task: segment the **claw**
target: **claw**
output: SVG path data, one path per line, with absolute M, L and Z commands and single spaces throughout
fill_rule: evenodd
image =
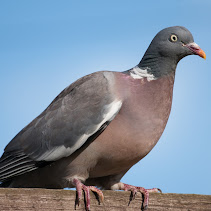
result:
M 79 195 L 78 197 L 78 192 L 76 191 L 75 205 L 75 209 L 76 211 L 76 206 L 79 206 L 80 202 Z
M 155 193 L 159 192 L 162 193 L 161 189 L 157 188 L 152 188 L 154 189 L 148 189 L 146 190 L 150 193 L 154 192 Z
M 86 186 L 79 181 L 78 179 L 74 179 L 73 182 L 76 188 L 77 192 L 76 192 L 75 209 L 76 209 L 77 204 L 79 207 L 81 196 L 82 198 L 82 189 L 84 193 L 84 195 L 85 207 L 86 211 L 90 211 L 90 190 L 95 193 L 95 195 L 99 198 L 97 198 L 100 204 L 100 202 L 99 197 L 103 203 L 104 201 L 104 199 L 103 192 L 95 187 L 96 186 Z
M 130 205 L 130 202 L 134 200 L 136 196 L 137 190 L 135 189 L 131 189 L 131 192 L 129 201 L 128 206 Z
M 157 187 L 158 192 L 162 193 L 162 190 L 158 188 Z
M 94 186 L 88 186 L 90 190 L 97 194 L 98 197 L 100 197 L 102 203 L 104 203 L 104 197 L 103 192 Z
M 148 205 L 145 205 L 142 209 L 142 211 L 144 211 L 148 209 Z
M 159 192 L 163 193 L 162 192 L 159 188 L 147 189 L 146 189 L 142 187 L 138 187 L 122 183 L 123 185 L 121 189 L 125 191 L 131 191 L 131 193 L 128 205 L 129 206 L 131 201 L 135 199 L 135 196 L 137 192 L 140 192 L 142 194 L 143 198 L 143 202 L 141 208 L 143 210 L 147 210 L 148 206 L 149 198 L 149 193 L 155 192 Z

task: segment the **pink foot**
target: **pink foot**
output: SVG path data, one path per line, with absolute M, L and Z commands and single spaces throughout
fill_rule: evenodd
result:
M 82 197 L 82 190 L 84 191 L 85 199 L 85 207 L 86 211 L 90 211 L 90 190 L 94 192 L 95 194 L 96 192 L 97 197 L 101 197 L 100 198 L 103 203 L 104 199 L 103 192 L 95 187 L 96 186 L 86 186 L 79 181 L 81 180 L 75 179 L 74 178 L 73 182 L 76 188 L 77 192 L 77 194 L 75 204 L 75 208 L 76 210 L 76 205 L 78 205 L 79 207 L 80 200 Z M 101 202 L 98 199 L 99 203 Z
M 148 208 L 149 198 L 149 193 L 155 192 L 159 192 L 163 193 L 162 192 L 160 189 L 156 188 L 150 189 L 146 189 L 142 187 L 138 187 L 122 183 L 121 184 L 121 190 L 127 191 L 131 191 L 130 199 L 128 205 L 129 207 L 130 202 L 135 199 L 136 193 L 138 192 L 142 193 L 143 197 L 143 199 L 142 210 L 146 210 Z

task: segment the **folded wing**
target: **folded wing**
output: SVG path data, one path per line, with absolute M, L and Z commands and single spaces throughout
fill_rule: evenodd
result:
M 95 139 L 97 134 L 101 133 L 114 118 L 120 110 L 122 103 L 114 94 L 113 90 L 114 76 L 112 72 L 97 72 L 80 79 L 68 87 L 59 94 L 43 113 L 42 113 L 20 132 L 7 146 L 0 160 L 0 181 L 4 181 L 16 176 L 33 170 L 56 160 L 69 156 L 82 146 L 88 139 Z

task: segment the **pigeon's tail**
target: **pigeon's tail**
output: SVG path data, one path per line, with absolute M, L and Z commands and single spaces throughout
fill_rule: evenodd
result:
M 0 159 L 0 180 L 1 184 L 0 185 L 1 187 L 8 186 L 8 181 L 15 177 L 23 174 L 30 171 L 34 170 L 38 168 L 38 166 L 36 166 L 36 162 L 32 160 L 22 152 L 17 152 L 13 153 L 5 152 Z

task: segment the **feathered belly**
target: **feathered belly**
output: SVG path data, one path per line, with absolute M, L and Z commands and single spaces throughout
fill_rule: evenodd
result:
M 82 156 L 89 158 L 83 162 L 86 162 L 88 166 L 87 171 L 90 177 L 100 177 L 118 174 L 125 172 L 150 152 L 157 142 L 164 131 L 171 109 L 173 85 L 173 78 L 164 78 L 145 83 L 145 81 L 137 80 L 129 81 L 130 85 L 127 85 L 125 89 L 125 84 L 119 84 L 117 88 L 119 94 L 119 98 L 122 99 L 122 106 L 119 112 L 109 125 L 89 146 L 83 153 L 89 154 L 89 156 Z M 126 93 L 122 93 L 123 90 Z
M 149 153 L 155 145 L 161 136 L 166 124 L 168 118 L 161 119 L 153 118 L 149 118 L 145 119 L 136 117 L 136 119 L 124 121 L 126 117 L 119 114 L 106 129 L 93 143 L 93 149 L 97 150 L 98 157 L 97 162 L 93 169 L 90 172 L 90 178 L 93 175 L 98 177 L 116 174 L 118 174 L 130 168 Z

